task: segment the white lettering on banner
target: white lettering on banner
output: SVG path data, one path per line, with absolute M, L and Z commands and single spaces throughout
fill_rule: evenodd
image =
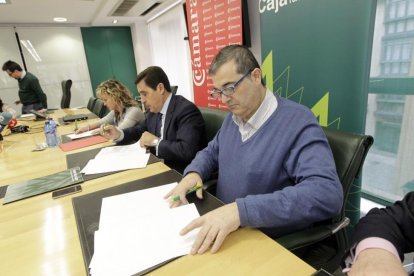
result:
M 210 59 L 214 58 L 214 55 L 206 55 L 206 59 Z
M 226 38 L 224 37 L 216 37 L 216 42 L 221 41 L 219 40 L 223 40 Z
M 205 44 L 208 44 L 213 42 L 213 40 L 211 39 L 207 40 L 205 40 Z
M 193 81 L 196 86 L 200 86 L 204 84 L 205 80 L 206 74 L 204 69 L 202 69 L 201 54 L 200 40 L 198 14 L 194 9 L 197 5 L 197 0 L 191 0 L 190 5 L 191 34 L 192 34 L 191 42 L 193 61 L 192 59 L 193 71 Z
M 224 3 L 219 3 L 221 4 L 216 4 L 214 5 L 214 9 L 216 9 L 220 8 L 224 6 Z
M 222 29 L 216 29 L 215 33 L 217 34 L 225 31 L 225 28 L 220 28 Z
M 230 25 L 228 26 L 228 30 L 237 29 L 235 28 L 240 28 L 240 24 L 236 24 L 238 25 Z
M 227 45 L 221 45 L 217 44 L 216 47 L 216 49 L 221 49 L 225 47 Z
M 215 26 L 225 23 L 225 20 L 218 20 L 220 21 L 216 21 L 214 24 Z
M 212 19 L 212 15 L 210 16 L 208 16 L 203 18 L 203 22 L 208 21 L 210 21 Z
M 229 34 L 228 38 L 230 39 L 236 37 L 240 37 L 241 36 L 240 33 L 235 33 L 237 34 Z
M 203 1 L 202 2 L 202 6 L 204 7 L 206 5 L 211 3 L 211 0 L 205 0 Z
M 228 4 L 230 4 L 237 1 L 239 0 L 228 0 Z
M 216 104 L 208 103 L 208 107 L 216 107 Z
M 224 15 L 224 11 L 220 12 L 214 14 L 215 17 L 220 17 L 218 16 Z
M 203 29 L 204 27 L 204 30 L 208 28 L 210 28 L 214 25 L 210 24 L 205 24 L 207 25 L 204 25 Z
M 205 51 L 208 52 L 206 51 L 210 51 L 214 50 L 214 47 L 205 47 Z
M 259 3 L 259 11 L 260 13 L 264 13 L 266 11 L 274 11 L 274 13 L 278 13 L 281 8 L 286 6 L 286 5 L 299 2 L 301 0 L 260 0 Z
M 236 20 L 240 19 L 240 18 L 239 14 L 238 16 L 228 17 L 228 20 L 226 21 L 230 22 L 234 20 Z
M 206 8 L 208 9 L 203 9 L 203 14 L 210 12 L 212 9 L 213 8 Z
M 209 32 L 205 32 L 204 34 L 205 38 L 207 36 L 213 35 L 213 32 L 211 31 Z
M 235 7 L 231 8 L 228 8 L 228 13 L 235 12 L 235 11 L 239 11 L 240 9 L 240 7 Z

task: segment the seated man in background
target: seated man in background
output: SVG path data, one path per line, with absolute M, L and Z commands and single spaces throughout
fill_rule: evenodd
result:
M 113 125 L 121 129 L 132 127 L 144 121 L 145 117 L 141 109 L 137 106 L 137 102 L 133 99 L 131 93 L 126 86 L 116 80 L 108 80 L 103 82 L 97 87 L 96 92 L 97 97 L 101 99 L 104 103 L 104 104 L 110 111 L 106 116 L 95 122 L 82 127 L 76 132 L 78 134 L 87 131 L 99 128 L 102 124 L 108 124 Z
M 228 234 L 242 226 L 258 228 L 272 238 L 297 230 L 307 228 L 315 222 L 331 218 L 339 213 L 342 207 L 343 193 L 336 171 L 334 160 L 325 135 L 312 112 L 308 108 L 278 96 L 266 89 L 262 81 L 262 72 L 256 59 L 248 49 L 239 45 L 232 45 L 223 48 L 216 56 L 211 64 L 209 71 L 215 88 L 210 94 L 228 107 L 231 112 L 225 119 L 221 128 L 215 137 L 204 150 L 200 151 L 184 172 L 185 177 L 174 189 L 167 194 L 166 199 L 179 195 L 180 201 L 171 201 L 171 206 L 177 206 L 181 203 L 187 203 L 186 192 L 209 178 L 210 174 L 218 169 L 218 179 L 216 196 L 226 204 L 194 220 L 181 231 L 182 236 L 196 228 L 201 228 L 191 250 L 191 254 L 202 254 L 210 248 L 212 253 L 217 252 Z M 196 191 L 198 197 L 202 198 L 202 188 Z
M 401 262 L 404 258 L 404 253 L 414 252 L 414 192 L 409 192 L 401 201 L 397 201 L 394 205 L 381 209 L 375 208 L 369 211 L 367 215 L 360 220 L 355 229 L 353 241 L 352 255 L 347 258 L 346 263 L 349 268 L 352 264 L 351 270 L 345 268 L 344 272 L 349 271 L 348 275 L 407 275 L 407 272 L 402 268 Z
M 114 140 L 119 144 L 123 144 L 140 141 L 141 146 L 150 148 L 154 154 L 164 160 L 165 164 L 181 173 L 187 164 L 189 164 L 199 150 L 203 149 L 206 144 L 205 124 L 200 111 L 193 103 L 181 96 L 172 94 L 168 78 L 164 71 L 159 67 L 155 66 L 150 66 L 138 75 L 135 83 L 141 96 L 141 100 L 147 110 L 149 111 L 144 122 L 134 127 L 121 130 L 110 126 L 105 129 L 105 136 Z
M 40 111 L 46 111 L 47 107 L 47 96 L 43 91 L 40 85 L 38 78 L 29 72 L 24 71 L 19 64 L 13 61 L 9 60 L 2 65 L 2 70 L 7 72 L 8 75 L 18 81 L 19 91 L 18 90 L 19 99 L 14 104 L 18 104 L 22 103 L 22 114 L 28 114 L 31 110 Z

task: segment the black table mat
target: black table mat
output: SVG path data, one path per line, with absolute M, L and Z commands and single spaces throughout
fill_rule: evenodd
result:
M 6 186 L 1 186 L 0 189 L 0 199 L 5 197 L 5 195 L 7 191 L 8 185 L 4 185 Z
M 138 190 L 150 188 L 177 181 L 178 182 L 182 179 L 182 175 L 174 170 L 171 170 L 160 174 L 146 178 L 130 182 L 82 196 L 72 198 L 72 202 L 79 236 L 86 270 L 89 275 L 89 266 L 94 250 L 94 231 L 98 230 L 102 199 L 105 197 L 126 193 Z M 198 199 L 194 193 L 187 196 L 189 202 L 195 204 L 201 216 L 202 215 L 223 205 L 222 202 L 207 192 L 203 192 L 203 200 Z M 170 260 L 148 269 L 137 274 L 138 275 L 145 274 L 170 261 Z
M 85 167 L 89 160 L 93 159 L 98 153 L 102 148 L 95 148 L 97 149 L 93 149 L 77 153 L 71 154 L 66 155 L 66 158 L 67 168 L 80 167 L 81 170 Z M 118 172 L 110 172 L 106 173 L 102 173 L 89 175 L 82 174 L 83 177 L 85 181 L 113 174 Z M 155 155 L 151 154 L 150 155 L 150 159 L 149 157 L 148 165 L 153 163 L 160 162 L 160 158 L 159 160 Z

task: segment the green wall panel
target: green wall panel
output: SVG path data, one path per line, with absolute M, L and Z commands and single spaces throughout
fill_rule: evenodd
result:
M 132 41 L 130 27 L 86 27 L 81 29 L 81 30 L 89 71 L 92 86 L 95 94 L 96 87 L 103 81 L 110 79 L 115 79 L 121 82 L 127 86 L 134 96 L 138 95 L 134 82 L 136 78 L 137 74 Z

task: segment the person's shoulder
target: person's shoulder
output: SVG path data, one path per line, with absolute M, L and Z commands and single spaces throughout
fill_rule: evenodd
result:
M 307 116 L 312 115 L 313 118 L 314 116 L 312 112 L 308 107 L 304 105 L 280 96 L 276 96 L 278 103 L 278 108 L 280 108 L 280 110 L 285 112 L 290 113 L 294 112 L 297 115 L 302 115 Z

